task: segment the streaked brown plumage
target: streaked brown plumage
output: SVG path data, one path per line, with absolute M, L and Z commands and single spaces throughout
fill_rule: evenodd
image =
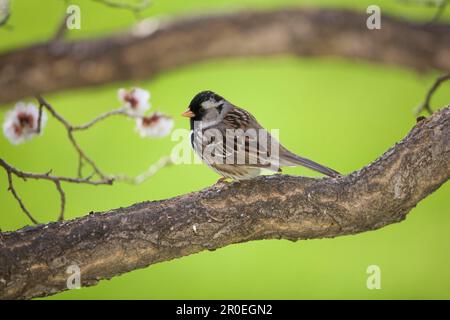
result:
M 338 172 L 308 159 L 300 157 L 285 148 L 261 126 L 253 116 L 245 110 L 235 106 L 220 96 L 210 91 L 203 91 L 196 95 L 183 115 L 190 118 L 191 128 L 191 145 L 204 162 L 223 177 L 238 180 L 250 179 L 260 174 L 262 169 L 267 169 L 278 172 L 282 166 L 303 166 L 322 173 L 331 177 L 341 176 Z

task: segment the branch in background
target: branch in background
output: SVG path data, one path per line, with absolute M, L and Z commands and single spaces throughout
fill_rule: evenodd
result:
M 128 3 L 123 1 L 115 0 L 92 0 L 94 1 L 105 5 L 109 7 L 128 10 L 131 11 L 136 14 L 146 9 L 150 6 L 150 0 L 142 0 L 138 1 L 135 3 Z
M 51 171 L 43 174 L 25 172 L 18 169 L 9 164 L 4 160 L 0 158 L 0 167 L 3 167 L 7 173 L 9 186 L 8 189 L 12 194 L 19 204 L 22 210 L 35 225 L 38 222 L 26 207 L 14 188 L 13 181 L 13 175 L 21 178 L 26 181 L 27 179 L 44 180 L 53 182 L 60 196 L 60 211 L 58 219 L 61 222 L 64 218 L 64 213 L 66 197 L 61 182 L 95 185 L 112 185 L 114 181 L 120 181 L 138 184 L 143 182 L 154 175 L 158 171 L 164 167 L 170 165 L 171 161 L 169 157 L 162 158 L 145 172 L 135 178 L 124 175 L 107 175 L 102 172 L 97 165 L 84 151 L 75 139 L 74 132 L 89 129 L 96 124 L 114 115 L 123 115 L 128 117 L 139 118 L 139 116 L 129 113 L 125 107 L 119 108 L 102 114 L 87 123 L 80 125 L 73 125 L 57 112 L 54 107 L 41 96 L 36 96 L 39 103 L 39 110 L 37 122 L 37 133 L 41 133 L 41 126 L 43 113 L 43 109 L 48 110 L 52 116 L 60 122 L 65 128 L 67 132 L 69 140 L 76 151 L 79 159 L 78 164 L 78 178 L 51 175 Z M 94 172 L 88 177 L 82 177 L 82 167 L 84 163 L 89 164 Z M 95 176 L 99 176 L 97 180 L 91 179 Z
M 430 103 L 432 96 L 442 83 L 450 79 L 450 73 L 447 73 L 437 78 L 426 94 L 425 101 L 415 109 L 415 114 L 418 115 L 425 110 L 431 115 L 433 112 Z
M 439 4 L 437 5 L 437 9 L 431 21 L 431 23 L 437 23 L 443 14 L 449 3 L 449 0 L 440 0 Z
M 142 0 L 136 3 L 130 3 L 118 1 L 108 0 L 92 0 L 94 1 L 113 8 L 123 9 L 128 10 L 133 13 L 136 19 L 140 19 L 140 13 L 144 10 L 149 7 L 150 3 L 150 0 Z
M 92 214 L 66 222 L 53 223 L 11 232 L 0 233 L 0 299 L 25 299 L 50 295 L 67 290 L 67 267 L 74 265 L 80 267 L 82 286 L 93 286 L 101 280 L 153 264 L 185 256 L 208 249 L 212 250 L 232 244 L 261 239 L 287 239 L 292 240 L 331 237 L 354 234 L 377 229 L 403 220 L 411 209 L 446 182 L 450 177 L 450 105 L 442 110 L 417 123 L 407 136 L 375 161 L 362 169 L 340 178 L 311 178 L 282 175 L 265 176 L 246 181 L 213 186 L 201 191 L 165 200 L 139 203 L 129 207 Z
M 92 0 L 94 1 L 113 8 L 129 10 L 135 14 L 136 18 L 138 18 L 139 13 L 144 10 L 150 6 L 150 0 L 143 0 L 136 3 L 129 3 L 120 1 L 104 0 Z M 57 27 L 54 35 L 50 42 L 59 47 L 59 43 L 63 40 L 67 30 L 67 19 L 70 17 L 65 12 L 61 21 Z M 59 50 L 56 47 L 55 50 Z
M 148 79 L 168 70 L 201 61 L 218 58 L 267 56 L 286 54 L 302 56 L 336 56 L 409 67 L 418 70 L 438 69 L 450 72 L 450 61 L 447 57 L 450 50 L 450 24 L 425 26 L 421 24 L 409 22 L 383 15 L 382 32 L 368 30 L 365 26 L 367 15 L 343 10 L 292 8 L 283 10 L 237 12 L 228 14 L 179 18 L 168 23 L 156 19 L 143 21 L 127 32 L 96 39 L 78 40 L 60 43 L 56 51 L 47 42 L 0 54 L 0 103 L 13 101 L 40 93 L 52 92 L 74 88 L 94 86 L 116 81 Z M 197 50 L 200 42 L 202 49 Z
M 436 8 L 436 10 L 430 22 L 429 21 L 430 24 L 437 23 L 440 18 L 444 12 L 449 2 L 449 0 L 399 0 L 402 2 L 406 4 L 413 5 L 418 5 L 427 7 Z

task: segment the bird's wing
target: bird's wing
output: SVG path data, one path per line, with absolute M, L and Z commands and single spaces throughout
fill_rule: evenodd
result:
M 228 161 L 233 164 L 261 168 L 267 168 L 274 171 L 279 171 L 279 166 L 296 166 L 300 165 L 333 177 L 340 176 L 338 172 L 313 161 L 299 156 L 291 152 L 280 144 L 277 139 L 265 130 L 249 112 L 237 107 L 233 107 L 227 113 L 222 120 L 214 128 L 220 132 L 223 138 L 215 144 L 222 152 L 222 161 Z
M 221 122 L 217 124 L 214 128 L 219 130 L 223 134 L 223 139 L 220 143 L 224 151 L 223 155 L 230 162 L 235 164 L 256 167 L 269 167 L 273 165 L 272 156 L 273 147 L 271 143 L 275 143 L 275 147 L 278 148 L 278 141 L 271 136 L 257 121 L 250 113 L 240 108 L 234 107 L 228 111 Z

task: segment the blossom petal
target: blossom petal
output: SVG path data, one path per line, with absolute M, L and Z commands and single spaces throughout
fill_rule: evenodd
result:
M 167 116 L 157 112 L 152 115 L 148 117 L 144 117 L 136 119 L 136 127 L 142 138 L 143 137 L 151 137 L 160 138 L 166 136 L 170 133 L 172 129 L 174 124 L 173 119 Z
M 139 88 L 133 88 L 128 91 L 122 88 L 118 90 L 118 97 L 120 102 L 121 100 L 123 107 L 127 110 L 130 115 L 135 115 L 140 116 L 144 114 L 151 106 L 149 102 L 150 95 L 149 91 Z
M 39 108 L 35 104 L 31 103 L 26 104 L 23 102 L 19 102 L 15 105 L 14 109 L 8 112 L 3 123 L 3 132 L 5 136 L 11 143 L 16 145 L 24 142 L 32 138 L 37 135 L 39 112 Z M 42 133 L 47 121 L 47 114 L 42 110 L 40 132 Z

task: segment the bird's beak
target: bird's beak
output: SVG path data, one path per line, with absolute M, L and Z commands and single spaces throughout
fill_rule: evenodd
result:
M 195 114 L 189 109 L 188 109 L 182 113 L 181 116 L 191 118 L 195 116 Z

